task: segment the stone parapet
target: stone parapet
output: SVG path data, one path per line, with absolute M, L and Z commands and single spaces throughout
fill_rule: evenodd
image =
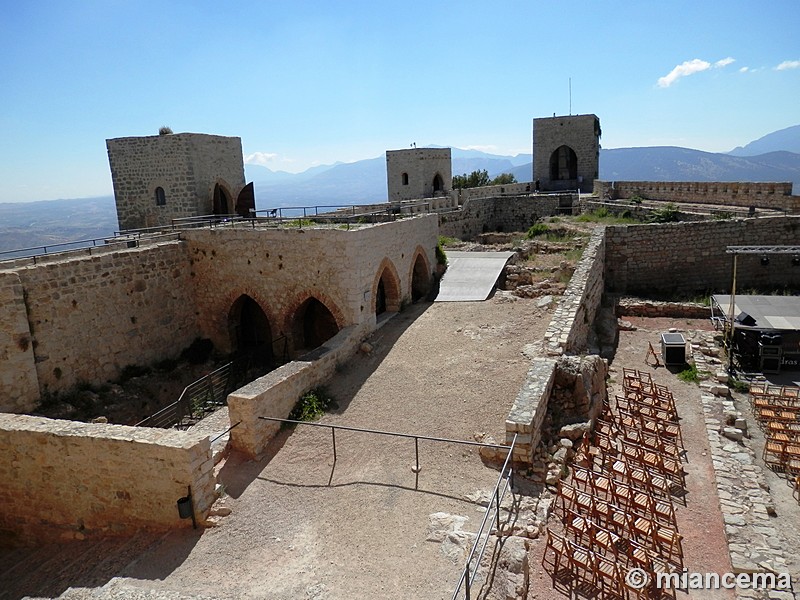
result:
M 176 503 L 191 487 L 195 514 L 200 522 L 206 517 L 215 499 L 215 480 L 209 438 L 205 435 L 173 430 L 142 428 L 105 424 L 89 424 L 22 415 L 0 414 L 0 480 L 4 481 L 0 489 L 0 533 L 22 543 L 57 537 L 78 539 L 94 533 L 124 534 L 139 529 L 166 529 L 192 526 L 191 520 L 180 520 Z
M 792 196 L 792 182 L 665 182 L 643 181 L 619 181 L 611 182 L 594 180 L 593 194 L 599 198 L 618 199 L 628 199 L 634 196 L 647 200 L 653 200 L 689 203 L 777 209 L 793 213 L 800 211 L 800 196 Z
M 536 357 L 532 361 L 525 380 L 513 404 L 510 412 L 506 420 L 506 444 L 511 444 L 516 433 L 517 439 L 513 456 L 514 461 L 529 464 L 533 463 L 533 456 L 540 441 L 542 427 L 547 410 L 548 401 L 554 385 L 556 369 L 556 360 L 551 358 Z
M 604 289 L 605 231 L 602 227 L 594 230 L 589 242 L 557 307 L 545 334 L 545 352 L 551 355 L 576 354 L 585 350 L 594 319 L 601 302 Z

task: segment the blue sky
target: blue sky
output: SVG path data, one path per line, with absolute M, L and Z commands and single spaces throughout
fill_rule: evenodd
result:
M 568 1 L 450 2 L 422 1 L 316 2 L 290 1 L 228 2 L 3 0 L 0 21 L 0 177 L 5 183 L 0 202 L 107 195 L 112 193 L 105 138 L 156 134 L 159 127 L 241 137 L 246 160 L 277 170 L 300 171 L 314 165 L 376 157 L 388 149 L 431 144 L 476 148 L 499 154 L 530 152 L 532 118 L 570 113 L 569 78 L 572 82 L 572 114 L 595 113 L 601 118 L 603 147 L 674 145 L 725 152 L 775 130 L 800 123 L 800 2 L 793 0 L 751 1 Z

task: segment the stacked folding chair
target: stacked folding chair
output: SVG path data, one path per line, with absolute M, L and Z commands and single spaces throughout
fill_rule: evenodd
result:
M 789 386 L 776 386 L 768 384 L 751 384 L 750 389 L 750 396 L 754 414 L 765 432 L 765 444 L 763 458 L 766 465 L 776 472 L 786 475 L 796 489 L 797 479 L 800 475 L 800 388 Z
M 570 482 L 560 482 L 555 510 L 563 525 L 562 536 L 549 529 L 543 565 L 552 576 L 554 588 L 567 593 L 602 598 L 660 598 L 664 592 L 655 588 L 656 572 L 681 572 L 684 566 L 681 536 L 678 531 L 672 496 L 678 496 L 685 502 L 685 474 L 682 463 L 685 453 L 673 397 L 667 388 L 654 384 L 650 374 L 624 368 L 623 395 L 617 396 L 614 409 L 608 401 L 591 434 L 587 433 L 577 447 Z M 624 578 L 634 567 L 648 574 L 650 583 L 639 589 L 629 586 Z

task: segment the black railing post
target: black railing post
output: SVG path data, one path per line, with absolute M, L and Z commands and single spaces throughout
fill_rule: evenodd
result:
M 470 600 L 470 574 L 469 561 L 466 562 L 465 569 L 465 600 Z

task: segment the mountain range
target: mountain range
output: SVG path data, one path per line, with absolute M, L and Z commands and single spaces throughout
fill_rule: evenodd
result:
M 677 147 L 650 147 L 602 149 L 600 155 L 600 178 L 606 180 L 681 181 L 793 181 L 795 194 L 800 194 L 800 124 L 770 134 L 727 153 L 712 153 Z M 387 197 L 385 156 L 355 162 L 316 166 L 297 174 L 272 170 L 260 165 L 245 165 L 245 179 L 254 183 L 258 209 L 294 206 L 335 206 L 385 202 Z M 0 203 L 0 252 L 17 248 L 110 236 L 118 228 L 113 196 L 71 199 L 22 203 Z M 485 169 L 492 178 L 501 173 L 513 173 L 519 182 L 532 180 L 532 154 L 506 156 L 452 148 L 452 171 L 454 175 Z

